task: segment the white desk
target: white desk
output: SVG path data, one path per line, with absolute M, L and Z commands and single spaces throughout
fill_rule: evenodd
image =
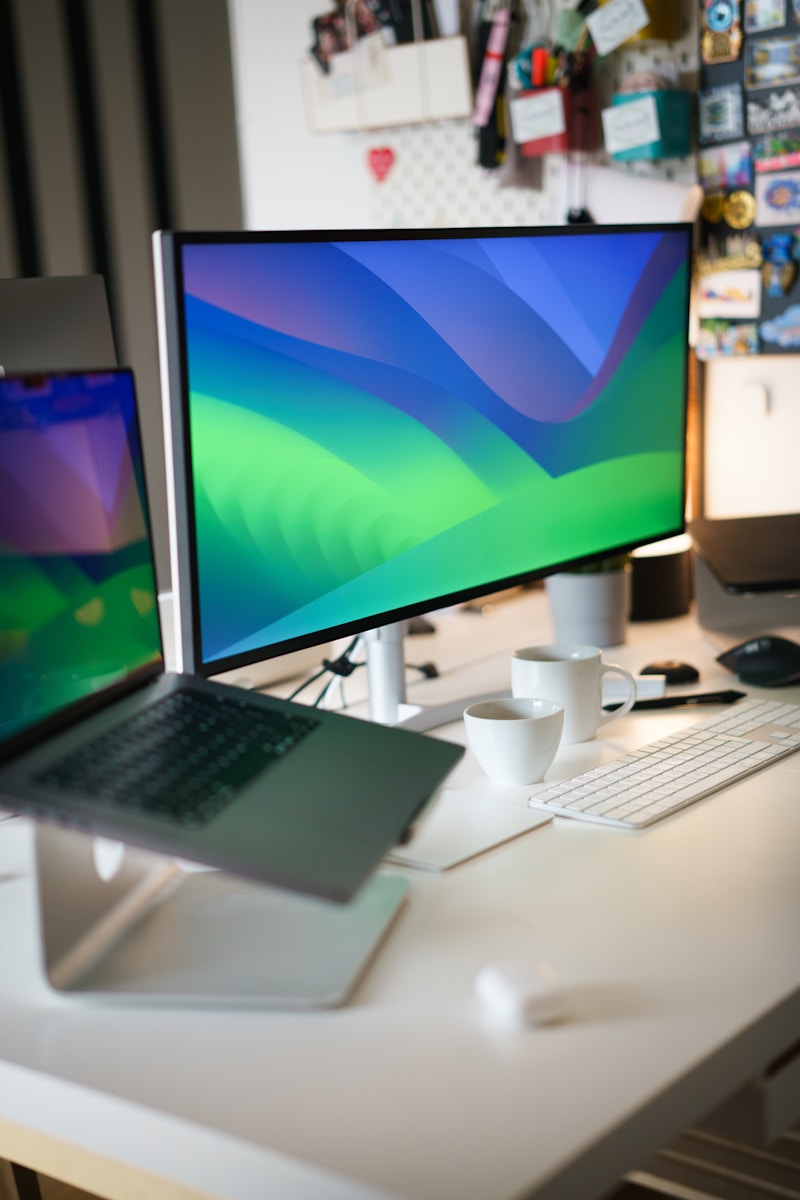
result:
M 422 1200 L 596 1197 L 793 1045 L 800 1035 L 800 756 L 796 757 L 793 786 L 772 788 L 765 773 L 756 808 L 733 788 L 638 834 L 558 820 L 441 875 L 403 870 L 411 882 L 409 902 L 347 1008 L 317 1014 L 151 1010 L 96 1005 L 50 994 L 38 969 L 28 823 L 18 820 L 0 825 L 0 1155 L 112 1198 L 210 1196 L 239 1200 L 394 1197 Z M 507 687 L 507 653 L 515 646 L 551 639 L 544 597 L 536 591 L 484 615 L 443 615 L 435 638 L 412 638 L 408 658 L 437 660 L 445 675 L 410 689 L 410 698 L 446 699 L 457 693 Z M 487 962 L 524 953 L 547 959 L 561 971 L 569 991 L 572 1019 L 551 1028 L 501 1032 L 489 1025 L 472 995 L 474 975 Z M 605 655 L 636 670 L 655 657 L 685 657 L 701 668 L 701 691 L 735 682 L 713 662 L 717 650 L 687 617 L 655 625 L 632 625 L 627 643 Z M 605 739 L 562 749 L 552 770 L 564 775 L 692 721 L 708 710 L 680 709 L 628 715 L 607 728 Z M 449 783 L 492 792 L 467 754 Z M 526 789 L 496 790 L 497 803 L 524 804 Z M 781 697 L 800 702 L 798 688 L 781 690 Z

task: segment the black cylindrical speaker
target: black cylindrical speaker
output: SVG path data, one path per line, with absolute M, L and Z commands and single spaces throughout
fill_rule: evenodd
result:
M 634 621 L 659 620 L 680 616 L 688 613 L 691 597 L 691 542 L 686 534 L 634 550 L 631 555 L 631 602 L 630 619 Z

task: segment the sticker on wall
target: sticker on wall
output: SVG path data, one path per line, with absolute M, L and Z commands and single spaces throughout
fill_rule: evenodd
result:
M 800 133 L 791 133 L 783 134 L 777 133 L 755 139 L 752 144 L 752 152 L 755 171 L 760 173 L 800 166 Z
M 696 350 L 697 356 L 702 362 L 715 358 L 757 354 L 759 349 L 758 329 L 755 323 L 711 318 L 700 320 Z
M 738 230 L 746 229 L 753 224 L 756 214 L 756 200 L 751 192 L 739 189 L 726 196 L 723 202 L 722 219 L 732 228 Z
M 747 140 L 715 146 L 700 150 L 698 156 L 698 171 L 700 182 L 705 192 L 718 191 L 728 191 L 738 188 L 751 186 L 753 172 L 751 146 Z
M 796 233 L 778 232 L 764 239 L 762 246 L 763 263 L 762 268 L 762 279 L 765 291 L 770 297 L 781 297 L 790 291 L 797 277 L 800 254 L 800 238 Z
M 698 280 L 697 295 L 697 309 L 699 317 L 755 318 L 759 316 L 761 309 L 761 300 L 762 278 L 759 270 L 717 271 L 704 276 Z
M 724 193 L 720 192 L 713 192 L 705 194 L 701 207 L 701 212 L 704 219 L 711 224 L 716 225 L 722 221 L 723 215 Z
M 800 83 L 800 34 L 793 34 L 748 40 L 745 49 L 745 60 L 744 83 L 747 89 L 758 89 Z
M 385 146 L 371 148 L 368 153 L 368 161 L 370 169 L 375 178 L 379 182 L 383 182 L 388 174 L 395 161 L 395 157 L 394 152 L 391 147 Z
M 766 134 L 800 125 L 800 88 L 788 88 L 772 92 L 765 96 L 755 97 L 748 97 L 746 106 L 747 118 L 747 130 L 750 135 Z
M 800 223 L 800 170 L 793 170 L 758 176 L 756 180 L 756 223 L 760 226 L 770 226 Z
M 800 305 L 796 304 L 789 307 L 780 315 L 762 323 L 759 330 L 762 340 L 784 349 L 792 349 L 800 347 Z
M 703 0 L 701 12 L 701 53 L 703 61 L 709 65 L 738 60 L 741 48 L 742 35 L 738 0 Z
M 763 260 L 761 245 L 753 234 L 726 234 L 719 236 L 715 233 L 708 238 L 705 250 L 696 257 L 696 269 L 698 277 L 722 271 L 745 270 L 761 267 Z
M 745 32 L 749 34 L 759 33 L 778 28 L 782 28 L 786 21 L 786 0 L 746 0 L 745 6 L 744 25 Z
M 742 137 L 744 133 L 742 92 L 739 84 L 729 84 L 698 91 L 698 139 L 701 144 L 707 144 L 719 141 L 728 141 Z

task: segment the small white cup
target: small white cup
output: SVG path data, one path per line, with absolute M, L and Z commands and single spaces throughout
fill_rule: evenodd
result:
M 629 712 L 636 698 L 636 684 L 632 675 L 622 666 L 602 661 L 602 652 L 598 647 L 579 644 L 560 643 L 522 648 L 514 651 L 511 657 L 511 676 L 512 692 L 515 697 L 540 697 L 550 699 L 564 707 L 564 725 L 562 739 L 563 743 L 577 743 L 593 738 L 599 728 Z M 607 673 L 619 676 L 627 683 L 627 695 L 619 708 L 604 713 L 602 706 L 602 679 Z
M 511 697 L 477 702 L 464 709 L 464 719 L 468 745 L 483 770 L 495 782 L 511 785 L 524 785 L 540 782 L 552 763 L 561 740 L 564 712 L 562 705 L 546 699 Z

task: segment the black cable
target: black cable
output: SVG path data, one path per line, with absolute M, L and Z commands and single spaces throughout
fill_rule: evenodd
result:
M 322 668 L 317 672 L 299 685 L 290 695 L 288 699 L 293 700 L 307 688 L 327 674 L 337 675 L 344 677 L 350 675 L 357 666 L 364 665 L 359 663 L 351 663 L 349 656 L 355 648 L 359 640 L 359 636 L 355 636 L 347 647 L 337 659 L 333 660 L 324 659 Z M 315 702 L 314 706 L 318 705 L 331 680 Z
M 300 684 L 286 699 L 293 701 L 304 691 L 326 675 L 332 675 L 310 706 L 318 707 L 337 676 L 341 678 L 347 678 L 358 668 L 366 665 L 366 661 L 353 662 L 350 656 L 360 640 L 360 635 L 353 638 L 345 650 L 334 660 L 324 659 L 322 668 Z M 407 664 L 407 669 L 418 671 L 425 679 L 437 678 L 439 673 L 435 664 L 431 662 L 420 664 Z
M 327 680 L 324 686 L 312 703 L 312 707 L 318 707 L 333 685 L 334 678 L 332 678 Z M 344 701 L 342 705 L 343 708 L 348 707 Z
M 359 666 L 364 665 L 364 663 L 353 663 L 350 659 L 350 655 L 354 650 L 360 639 L 360 635 L 354 638 L 344 652 L 336 659 L 332 661 L 327 659 L 323 660 L 323 664 L 326 669 L 332 673 L 343 677 L 347 677 Z
M 416 670 L 422 674 L 424 678 L 429 679 L 436 678 L 440 675 L 437 668 L 433 661 L 421 664 L 407 664 L 408 669 Z
M 306 689 L 319 679 L 326 675 L 327 671 L 322 669 L 303 681 L 287 698 L 288 701 L 292 701 Z

